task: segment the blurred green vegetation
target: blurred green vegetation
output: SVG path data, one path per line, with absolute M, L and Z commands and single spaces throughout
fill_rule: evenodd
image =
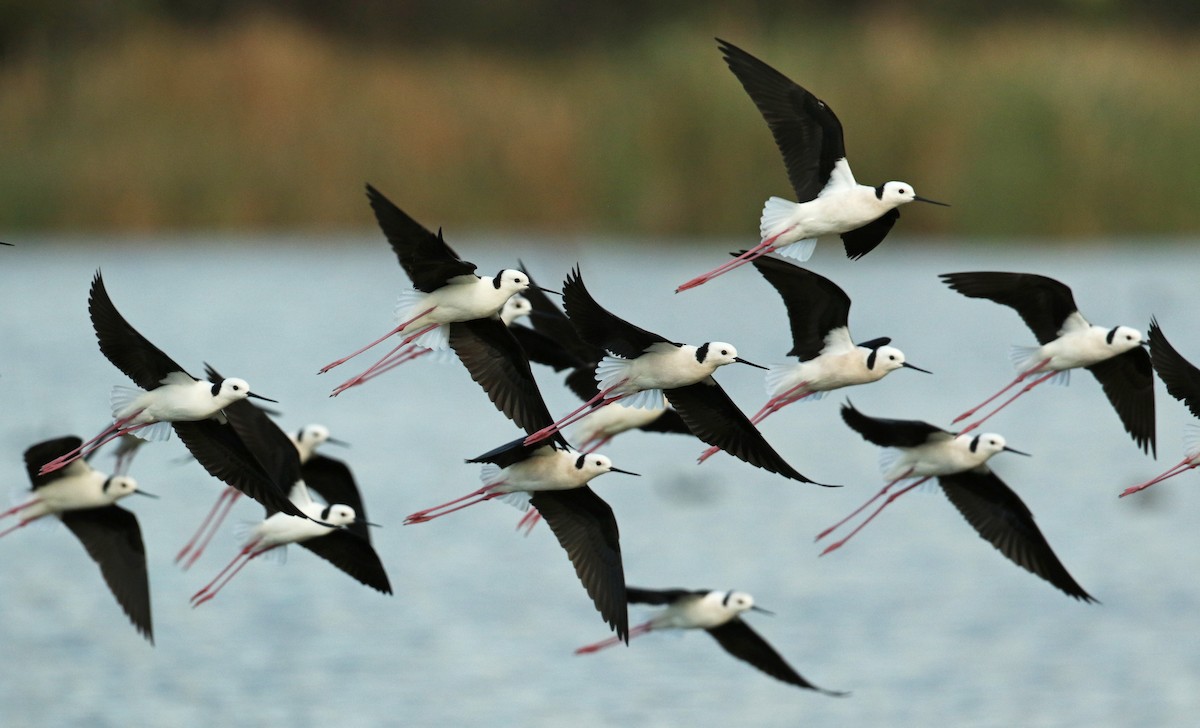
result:
M 1200 4 L 1088 2 L 1012 5 L 1004 15 L 928 1 L 920 13 L 887 5 L 808 3 L 804 13 L 776 2 L 756 2 L 728 10 L 707 2 L 684 16 L 681 1 L 621 15 L 568 1 L 550 18 L 547 3 L 525 0 L 500 18 L 481 1 L 457 4 L 351 2 L 331 19 L 333 3 L 251 3 L 213 2 L 24 3 L 0 0 L 0 61 L 0 230 L 139 232 L 208 229 L 345 229 L 371 225 L 361 186 L 370 180 L 426 225 L 465 229 L 665 235 L 754 234 L 763 199 L 792 194 L 766 125 L 716 52 L 713 36 L 724 37 L 764 59 L 829 102 L 842 118 L 854 173 L 865 184 L 901 178 L 952 209 L 907 206 L 903 232 L 983 236 L 1190 235 L 1200 228 L 1199 40 L 1190 10 Z

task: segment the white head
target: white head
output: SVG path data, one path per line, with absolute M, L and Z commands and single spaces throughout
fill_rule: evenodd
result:
M 309 424 L 299 430 L 292 438 L 298 447 L 306 447 L 310 449 L 314 449 L 329 440 L 331 434 L 328 428 L 319 424 Z
M 526 290 L 530 284 L 529 276 L 520 270 L 508 269 L 503 269 L 495 276 L 492 281 L 493 286 L 498 290 L 512 295 Z
M 744 592 L 730 591 L 724 594 L 722 598 L 722 605 L 727 609 L 735 613 L 740 613 L 754 608 L 754 600 L 752 596 Z
M 1116 353 L 1123 353 L 1139 346 L 1143 344 L 1143 338 L 1141 332 L 1130 327 L 1124 326 L 1116 326 L 1108 331 L 1105 338 L 1106 344 L 1114 349 Z
M 509 298 L 502 307 L 499 315 L 506 326 L 510 326 L 513 322 L 522 317 L 529 316 L 533 310 L 531 302 L 524 296 L 517 294 Z
M 224 378 L 219 382 L 212 384 L 212 394 L 214 399 L 221 403 L 222 407 L 250 396 L 250 389 L 249 385 L 245 380 L 238 378 Z
M 948 206 L 947 204 L 916 195 L 914 188 L 907 183 L 898 181 L 891 181 L 875 188 L 875 195 L 887 208 L 891 209 L 913 201 L 919 201 L 942 206 Z
M 1006 451 L 1024 455 L 1028 454 L 1006 446 L 1006 438 L 994 433 L 982 433 L 973 436 L 966 434 L 958 436 L 962 439 L 966 439 L 968 450 L 977 458 L 980 463 L 986 462 L 991 457 L 999 452 Z
M 114 502 L 137 491 L 138 487 L 136 481 L 132 477 L 120 475 L 113 475 L 106 480 L 102 487 L 102 492 L 107 500 Z
M 326 506 L 320 513 L 317 519 L 323 523 L 333 526 L 344 526 L 356 522 L 356 513 L 352 507 L 342 504 L 332 504 Z
M 762 369 L 766 368 L 738 357 L 736 347 L 726 342 L 713 341 L 704 344 L 697 348 L 696 357 L 700 364 L 708 366 L 714 370 L 721 366 L 733 363 L 742 363 Z
M 865 364 L 868 370 L 878 379 L 899 368 L 908 368 L 927 373 L 928 371 L 907 363 L 904 353 L 897 348 L 887 345 L 883 345 L 870 350 L 865 359 Z
M 575 459 L 574 468 L 582 483 L 586 483 L 596 476 L 610 472 L 615 472 L 632 475 L 638 474 L 613 467 L 611 460 L 607 456 L 593 453 L 582 453 Z

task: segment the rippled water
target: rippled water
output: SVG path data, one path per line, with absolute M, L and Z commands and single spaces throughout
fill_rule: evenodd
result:
M 20 244 L 0 251 L 0 475 L 12 491 L 27 487 L 20 454 L 32 442 L 69 433 L 90 436 L 106 423 L 108 389 L 127 380 L 98 353 L 85 308 L 90 278 L 101 266 L 114 303 L 137 328 L 195 374 L 205 360 L 281 402 L 284 428 L 320 421 L 354 446 L 334 455 L 350 462 L 379 528 L 374 537 L 397 594 L 383 598 L 299 548 L 284 566 L 255 561 L 215 600 L 193 611 L 187 598 L 236 552 L 236 528 L 229 524 L 190 573 L 177 570 L 171 559 L 220 490 L 175 441 L 143 450 L 132 472 L 160 501 L 124 502 L 138 514 L 147 544 L 157 645 L 151 648 L 130 627 L 80 546 L 60 524 L 22 530 L 0 541 L 0 642 L 4 651 L 0 725 L 572 725 L 1093 725 L 1192 725 L 1199 709 L 1197 475 L 1188 474 L 1135 498 L 1117 500 L 1118 492 L 1178 461 L 1187 411 L 1158 387 L 1159 461 L 1135 449 L 1090 374 L 1076 374 L 1071 388 L 1042 387 L 988 425 L 1034 458 L 997 457 L 993 468 L 1023 497 L 1067 568 L 1102 604 L 1079 604 L 1010 563 L 979 539 L 937 489 L 905 497 L 840 552 L 821 558 L 812 538 L 878 488 L 877 451 L 840 423 L 836 408 L 848 396 L 866 413 L 942 423 L 1010 379 L 1007 346 L 1033 340 L 1012 310 L 950 293 L 934 276 L 944 271 L 989 269 L 1038 271 L 1068 282 L 1090 320 L 1145 328 L 1154 314 L 1181 353 L 1200 363 L 1195 246 L 1146 248 L 1132 242 L 1084 248 L 996 247 L 974 242 L 930 246 L 894 239 L 863 261 L 850 263 L 827 241 L 820 245 L 811 267 L 837 280 L 855 301 L 850 323 L 856 340 L 887 335 L 933 377 L 903 370 L 876 384 L 790 408 L 764 423 L 763 432 L 795 467 L 816 480 L 847 484 L 835 491 L 791 483 L 721 455 L 697 468 L 698 443 L 678 436 L 626 435 L 607 449 L 618 465 L 644 477 L 605 476 L 593 484 L 619 517 L 628 582 L 638 586 L 743 589 L 778 616 L 751 615 L 748 620 L 810 681 L 854 694 L 838 700 L 785 686 L 730 658 L 706 634 L 652 635 L 597 655 L 575 658 L 571 650 L 608 634 L 547 528 L 524 538 L 513 531 L 519 512 L 495 502 L 422 526 L 401 527 L 403 515 L 477 487 L 478 468 L 462 462 L 517 435 L 457 363 L 418 362 L 331 401 L 326 395 L 338 379 L 314 375 L 319 366 L 383 332 L 403 276 L 380 239 L 364 238 L 265 246 L 261 240 L 192 240 L 166 247 Z M 728 340 L 752 361 L 778 361 L 790 346 L 783 307 L 773 290 L 748 268 L 676 297 L 673 286 L 718 262 L 736 242 L 670 248 L 589 241 L 543 244 L 473 238 L 454 245 L 489 273 L 522 257 L 540 283 L 554 284 L 577 259 L 597 300 L 645 327 L 683 341 Z M 764 401 L 759 372 L 731 366 L 717 376 L 745 410 Z M 552 411 L 574 406 L 554 375 L 538 372 Z M 253 522 L 262 510 L 242 500 L 231 521 Z

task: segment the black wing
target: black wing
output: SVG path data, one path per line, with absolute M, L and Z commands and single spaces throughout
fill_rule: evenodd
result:
M 299 457 L 294 445 L 266 414 L 246 400 L 240 400 L 223 409 L 229 424 L 222 424 L 212 419 L 190 422 L 173 422 L 172 426 L 182 442 L 208 473 L 263 504 L 268 513 L 281 512 L 291 515 L 307 518 L 287 496 L 295 482 L 300 479 Z
M 900 216 L 899 209 L 893 208 L 875 220 L 859 228 L 842 233 L 840 237 L 842 238 L 847 257 L 853 260 L 859 259 L 877 247 L 890 231 Z
M 1148 336 L 1150 344 L 1150 353 L 1153 367 L 1164 383 L 1169 394 L 1184 403 L 1194 416 L 1200 417 L 1200 370 L 1182 357 L 1166 338 L 1156 320 L 1152 320 Z
M 500 468 L 505 468 L 527 459 L 536 451 L 545 447 L 551 447 L 555 449 L 567 449 L 569 445 L 562 434 L 556 431 L 546 439 L 531 445 L 525 445 L 525 437 L 521 437 L 497 447 L 481 455 L 465 461 L 473 464 L 488 463 L 494 464 Z
M 721 387 L 711 378 L 685 387 L 665 390 L 664 394 L 696 437 L 707 444 L 717 447 L 752 465 L 800 482 L 819 484 L 805 477 L 789 465 L 766 441 L 761 434 Z
M 530 435 L 554 422 L 549 412 L 532 373 L 526 354 L 511 332 L 497 316 L 488 318 L 448 324 L 450 345 L 475 381 L 482 387 L 496 407 Z
M 610 506 L 586 486 L 569 490 L 536 491 L 531 494 L 531 504 L 543 517 L 568 555 L 582 584 L 603 618 L 615 631 L 618 637 L 628 641 L 627 595 L 620 548 L 618 527 Z
M 150 597 L 144 545 L 139 525 L 134 514 L 116 505 L 110 505 L 99 508 L 69 511 L 61 513 L 61 520 L 81 542 L 92 559 L 97 563 L 110 590 L 137 630 L 153 644 Z
M 442 238 L 440 230 L 436 236 L 401 210 L 373 186 L 368 184 L 366 188 L 369 201 L 379 224 L 401 265 L 412 281 L 416 289 L 427 293 L 443 286 L 449 279 L 462 275 L 473 275 L 476 268 L 474 264 L 461 260 Z
M 392 590 L 387 575 L 378 555 L 368 541 L 345 529 L 338 529 L 325 535 L 301 541 L 300 545 L 329 562 L 356 580 L 384 594 L 391 594 Z
M 726 41 L 717 39 L 721 51 L 728 66 L 741 83 L 767 123 L 785 163 L 789 179 L 800 203 L 815 199 L 827 182 L 837 160 L 846 157 L 841 123 L 832 110 L 824 102 L 770 66 Z
M 949 499 L 977 532 L 1011 561 L 1044 579 L 1068 595 L 1086 602 L 1096 601 L 1069 574 L 1049 545 L 1035 523 L 1033 515 L 1017 495 L 986 467 L 938 478 L 939 483 Z
M 813 272 L 776 258 L 760 257 L 750 261 L 781 296 L 787 311 L 794 346 L 788 353 L 804 362 L 817 357 L 826 345 L 826 336 L 834 329 L 847 327 L 851 300 L 843 290 L 830 280 Z
M 530 361 L 550 367 L 556 371 L 561 371 L 578 367 L 586 364 L 573 355 L 552 338 L 533 328 L 517 325 L 512 325 L 508 328 Z
M 43 474 L 39 472 L 41 467 L 45 464 L 79 448 L 82 443 L 81 437 L 73 436 L 65 436 L 34 444 L 24 451 L 25 466 L 34 490 L 67 476 L 69 474 L 61 470 Z M 75 461 L 79 464 L 72 463 L 68 468 L 91 468 L 86 462 Z
M 570 366 L 577 367 L 596 363 L 605 354 L 603 349 L 586 342 L 580 337 L 574 325 L 564 312 L 536 285 L 530 275 L 530 287 L 523 293 L 530 302 L 532 309 L 529 319 L 531 324 L 536 331 L 557 343 L 575 362 Z M 522 262 L 521 269 L 529 275 Z
M 301 476 L 308 489 L 318 494 L 329 504 L 344 504 L 354 509 L 357 520 L 344 528 L 370 543 L 369 527 L 365 523 L 369 520 L 362 497 L 350 469 L 344 462 L 321 455 L 315 455 L 301 466 Z
M 843 692 L 825 690 L 810 683 L 799 674 L 759 635 L 737 616 L 724 624 L 706 630 L 731 655 L 752 665 L 761 671 L 779 680 L 796 686 L 821 692 L 828 695 L 842 696 L 847 694 Z
M 689 590 L 677 588 L 662 590 L 654 590 L 631 587 L 627 587 L 626 594 L 629 603 L 640 603 L 654 605 L 669 605 L 687 596 L 702 596 L 708 594 L 710 590 Z
M 116 309 L 106 291 L 100 271 L 97 271 L 92 283 L 89 299 L 89 313 L 100 348 L 105 357 L 139 386 L 147 391 L 157 388 L 165 377 L 172 372 L 186 372 L 180 366 L 133 328 Z
M 612 314 L 596 302 L 584 285 L 578 266 L 568 274 L 563 287 L 563 296 L 565 310 L 581 339 L 614 355 L 625 358 L 636 358 L 645 352 L 647 348 L 656 343 L 672 343 L 660 336 L 636 326 Z
M 1061 282 L 1041 275 L 1005 272 L 965 272 L 961 273 L 943 274 L 939 276 L 950 288 L 968 297 L 987 299 L 1014 308 L 1034 334 L 1039 343 L 1044 345 L 1057 338 L 1064 323 L 1071 314 L 1078 311 L 1070 288 Z
M 951 437 L 950 433 L 923 421 L 875 418 L 865 415 L 848 403 L 842 406 L 841 414 L 845 423 L 869 442 L 884 447 L 910 448 L 920 446 L 938 436 Z
M 1153 371 L 1150 354 L 1140 346 L 1116 356 L 1087 367 L 1102 385 L 1103 390 L 1119 416 L 1126 430 L 1143 451 L 1156 456 L 1155 410 L 1153 392 Z

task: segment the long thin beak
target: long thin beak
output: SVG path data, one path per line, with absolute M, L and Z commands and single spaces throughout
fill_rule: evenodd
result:
M 376 523 L 356 519 L 354 523 L 372 527 L 381 527 L 381 525 Z
M 326 439 L 327 443 L 343 447 L 350 447 L 349 443 L 345 441 L 330 437 Z
M 1028 457 L 1031 456 L 1030 454 L 1022 451 L 1017 450 L 1013 448 L 1005 446 L 1003 449 L 1005 451 Z
M 131 491 L 135 494 L 143 495 L 144 496 L 155 499 L 159 499 L 161 496 L 139 489 L 135 489 L 137 490 Z
M 764 609 L 756 605 L 750 607 L 750 610 L 766 614 L 770 616 L 775 616 L 774 612 Z
M 905 368 L 912 369 L 923 373 L 932 374 L 932 372 L 928 370 L 921 368 L 906 362 L 905 362 L 901 366 Z
M 618 468 L 612 467 L 609 472 L 613 472 L 625 474 L 640 477 L 640 474 Z
M 250 392 L 246 395 L 250 398 L 253 398 L 273 403 L 278 403 L 278 401 L 273 399 L 267 398 L 263 396 Z
M 950 205 L 946 203 L 914 195 L 913 200 L 937 205 L 949 207 Z
M 561 291 L 553 290 L 538 286 L 532 286 L 535 288 L 545 293 L 556 295 L 561 297 L 562 294 Z
M 734 360 L 736 362 L 745 364 L 760 369 L 767 370 L 768 368 L 764 366 L 753 363 L 740 357 L 735 357 Z

